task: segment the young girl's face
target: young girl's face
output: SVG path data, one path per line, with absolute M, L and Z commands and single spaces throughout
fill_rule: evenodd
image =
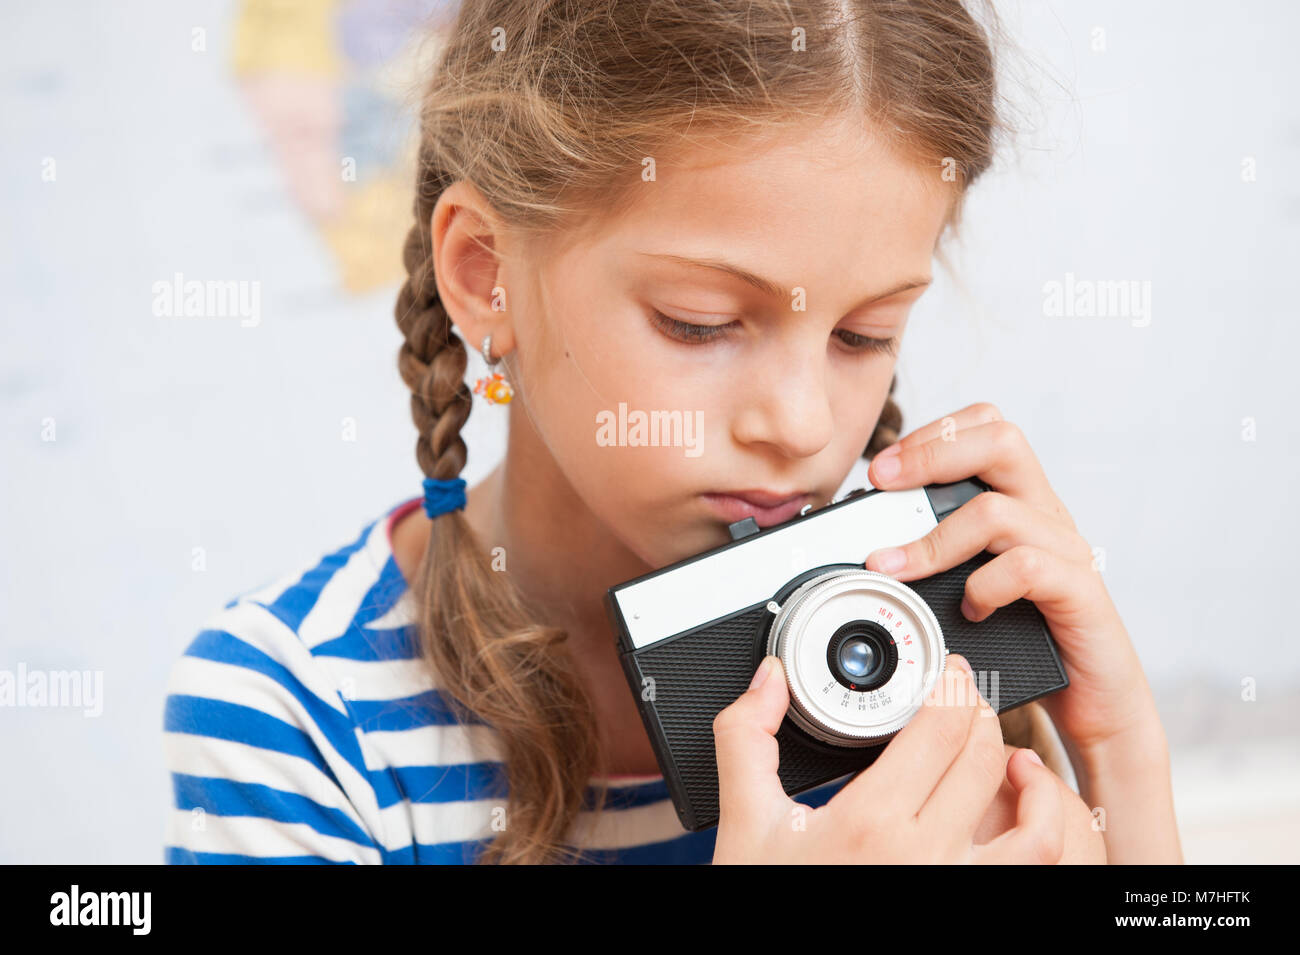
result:
M 727 525 L 745 514 L 708 493 L 764 491 L 805 496 L 783 512 L 758 517 L 764 527 L 832 498 L 865 448 L 885 402 L 908 313 L 930 279 L 932 254 L 955 193 L 937 172 L 889 150 L 859 123 L 836 121 L 757 141 L 681 156 L 654 156 L 633 208 L 509 282 L 521 407 L 557 465 L 598 521 L 652 568 L 729 541 Z

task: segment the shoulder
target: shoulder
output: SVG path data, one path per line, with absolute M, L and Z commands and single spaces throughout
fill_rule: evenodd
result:
M 169 692 L 191 688 L 186 674 L 203 673 L 205 689 L 233 688 L 252 679 L 271 682 L 285 689 L 307 689 L 323 700 L 338 696 L 338 686 L 326 693 L 326 677 L 333 659 L 372 661 L 411 653 L 404 601 L 408 594 L 405 582 L 394 563 L 387 537 L 388 514 L 365 525 L 359 534 L 344 545 L 308 562 L 268 585 L 235 597 L 204 621 L 171 670 Z
M 260 588 L 236 596 L 202 625 L 198 634 L 185 650 L 185 655 L 222 660 L 222 653 L 245 652 L 236 643 L 213 636 L 222 633 L 263 650 L 285 664 L 322 664 L 332 658 L 370 660 L 405 654 L 411 648 L 378 639 L 375 635 L 400 636 L 410 621 L 406 603 L 409 593 L 404 579 L 394 560 L 388 531 L 391 520 L 409 508 L 410 501 L 369 522 L 346 543 L 320 556 L 312 557 L 290 572 Z
M 237 597 L 205 621 L 168 673 L 163 720 L 165 757 L 173 782 L 173 815 L 168 824 L 168 861 L 255 861 L 266 857 L 299 859 L 305 846 L 313 847 L 309 856 L 334 861 L 380 861 L 380 805 L 347 696 L 370 678 L 392 685 L 387 661 L 400 665 L 413 649 L 400 604 L 406 588 L 387 548 L 387 514 L 365 526 L 353 540 L 266 587 Z M 210 828 L 205 836 L 193 832 L 196 818 Z

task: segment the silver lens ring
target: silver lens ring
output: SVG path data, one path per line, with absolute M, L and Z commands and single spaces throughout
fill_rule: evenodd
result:
M 915 591 L 891 577 L 864 569 L 838 569 L 812 578 L 796 589 L 779 609 L 768 633 L 767 652 L 781 657 L 790 689 L 789 715 L 796 724 L 819 740 L 839 746 L 875 746 L 905 727 L 943 671 L 947 651 L 941 628 L 931 609 Z M 884 685 L 866 692 L 846 688 L 831 671 L 826 650 L 835 631 L 855 619 L 879 623 L 889 634 L 898 650 L 897 667 Z

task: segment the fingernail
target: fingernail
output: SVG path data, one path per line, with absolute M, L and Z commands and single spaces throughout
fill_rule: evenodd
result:
M 876 568 L 882 573 L 891 574 L 898 572 L 906 565 L 906 554 L 904 550 L 899 548 L 891 548 L 880 551 L 873 555 Z
M 1040 766 L 1044 765 L 1040 756 L 1032 749 L 1026 749 L 1029 758 L 1035 763 Z
M 968 619 L 972 619 L 976 616 L 976 612 L 966 597 L 963 597 L 960 607 L 962 614 Z
M 894 453 L 883 453 L 877 456 L 873 463 L 873 469 L 877 477 L 883 481 L 888 481 L 898 476 L 901 470 L 901 463 L 895 446 Z
M 772 656 L 767 656 L 763 660 L 753 676 L 749 688 L 751 690 L 759 688 L 767 679 L 772 669 Z
M 969 674 L 973 676 L 973 672 L 968 661 L 961 654 L 954 654 L 955 663 Z

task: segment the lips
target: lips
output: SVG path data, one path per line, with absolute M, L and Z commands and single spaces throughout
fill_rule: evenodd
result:
M 746 490 L 702 494 L 703 498 L 715 512 L 730 524 L 751 516 L 760 527 L 769 527 L 795 517 L 809 500 L 809 495 L 804 492 L 785 494 L 763 490 Z

